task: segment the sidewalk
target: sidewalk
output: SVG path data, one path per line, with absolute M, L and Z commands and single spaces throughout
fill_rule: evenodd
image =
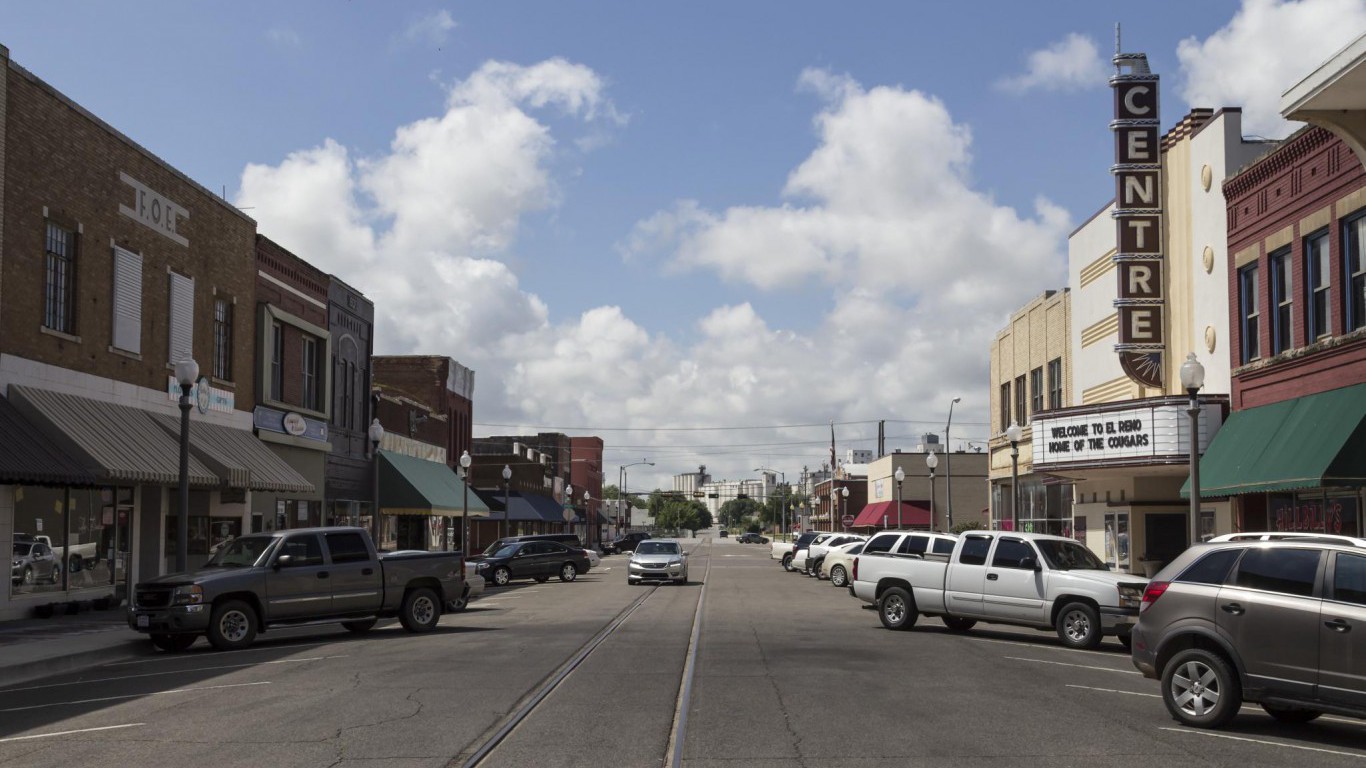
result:
M 146 637 L 127 628 L 124 606 L 102 611 L 84 610 L 74 615 L 58 615 L 46 619 L 36 618 L 0 623 L 0 689 L 12 687 L 48 676 L 77 671 L 102 664 L 152 654 L 152 648 Z

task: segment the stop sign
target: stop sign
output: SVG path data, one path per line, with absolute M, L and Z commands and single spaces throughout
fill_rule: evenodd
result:
M 855 520 L 854 516 L 846 514 L 840 519 L 844 527 L 848 527 L 852 526 Z

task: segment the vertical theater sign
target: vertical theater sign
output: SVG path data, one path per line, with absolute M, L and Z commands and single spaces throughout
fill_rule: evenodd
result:
M 1111 169 L 1116 181 L 1116 208 L 1112 215 L 1117 225 L 1116 265 L 1118 292 L 1115 302 L 1119 323 L 1119 343 L 1115 345 L 1123 370 L 1131 379 L 1144 386 L 1161 390 L 1164 343 L 1164 272 L 1161 199 L 1158 76 L 1150 72 L 1145 54 L 1116 53 L 1113 61 L 1118 72 L 1109 80 L 1114 94 L 1114 118 L 1110 124 L 1115 136 L 1115 163 Z

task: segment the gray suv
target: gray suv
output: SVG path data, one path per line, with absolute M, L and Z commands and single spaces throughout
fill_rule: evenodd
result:
M 1327 538 L 1299 538 L 1291 540 L 1231 541 L 1194 545 L 1157 574 L 1146 588 L 1137 625 L 1132 632 L 1132 662 L 1145 676 L 1161 680 L 1162 697 L 1173 718 L 1192 727 L 1217 728 L 1228 724 L 1244 701 L 1260 703 L 1267 713 L 1282 723 L 1304 723 L 1328 712 L 1366 719 L 1366 653 L 1362 652 L 1366 631 L 1366 547 Z

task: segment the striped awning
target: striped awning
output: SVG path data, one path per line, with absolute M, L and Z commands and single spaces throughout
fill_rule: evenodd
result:
M 23 415 L 78 463 L 92 471 L 97 478 L 104 481 L 174 485 L 179 482 L 179 443 L 151 418 L 149 412 L 138 408 L 30 387 L 11 385 L 9 395 L 11 402 Z M 222 484 L 220 478 L 193 455 L 189 457 L 188 481 L 194 487 L 216 487 Z
M 315 486 L 275 453 L 249 430 L 233 428 L 194 420 L 192 416 L 189 433 L 191 453 L 222 479 L 228 487 L 252 490 L 310 494 L 317 492 Z M 175 439 L 179 439 L 180 420 L 172 415 L 148 413 L 149 417 Z
M 0 484 L 87 486 L 95 484 L 97 479 L 95 475 L 69 456 L 54 442 L 28 421 L 6 398 L 0 397 Z

